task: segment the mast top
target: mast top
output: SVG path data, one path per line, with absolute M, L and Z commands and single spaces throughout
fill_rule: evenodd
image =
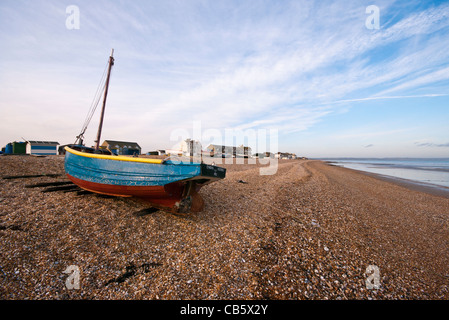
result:
M 111 69 L 114 64 L 114 60 L 113 55 L 114 49 L 112 49 L 111 55 L 109 58 L 109 64 L 107 76 L 104 91 L 103 104 L 100 119 L 100 121 L 97 133 L 97 137 L 96 141 L 95 150 L 98 150 L 100 145 L 100 140 L 103 123 L 105 109 L 107 96 L 108 92 L 109 83 L 111 71 Z
M 109 61 L 110 59 L 110 64 L 113 65 L 114 65 L 114 56 L 113 58 L 114 49 L 112 49 L 110 57 Z

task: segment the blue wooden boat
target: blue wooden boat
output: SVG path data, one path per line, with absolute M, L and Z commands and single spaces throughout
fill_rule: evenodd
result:
M 106 81 L 101 118 L 95 148 L 91 148 L 83 146 L 83 135 L 88 123 L 77 137 L 77 142 L 65 148 L 65 170 L 69 179 L 83 189 L 97 193 L 115 196 L 128 197 L 135 197 L 149 202 L 154 206 L 174 212 L 184 213 L 201 211 L 204 203 L 198 192 L 203 186 L 215 181 L 225 178 L 226 169 L 198 162 L 189 161 L 182 161 L 178 159 L 154 159 L 114 155 L 110 152 L 99 148 L 99 144 L 109 81 L 110 71 L 114 61 L 112 53 L 109 60 L 108 75 Z

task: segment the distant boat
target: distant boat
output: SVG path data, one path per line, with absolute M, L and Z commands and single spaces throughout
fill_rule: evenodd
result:
M 86 147 L 83 143 L 83 136 L 89 121 L 84 126 L 75 144 L 65 147 L 65 170 L 69 179 L 81 188 L 96 193 L 124 197 L 134 197 L 142 199 L 157 207 L 174 212 L 184 213 L 201 211 L 204 203 L 198 192 L 203 186 L 218 180 L 225 178 L 226 169 L 219 167 L 198 162 L 184 161 L 177 159 L 154 159 L 113 155 L 108 150 L 100 149 L 99 146 L 111 70 L 114 60 L 112 51 L 108 64 L 108 71 L 104 88 L 103 104 L 95 148 Z

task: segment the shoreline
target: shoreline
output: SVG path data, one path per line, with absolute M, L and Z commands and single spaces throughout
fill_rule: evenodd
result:
M 423 192 L 432 195 L 447 198 L 449 198 L 449 188 L 442 186 L 408 179 L 375 173 L 346 167 L 338 165 L 336 165 L 332 162 L 324 160 L 317 160 L 323 162 L 327 165 L 335 167 L 338 167 L 350 170 L 372 177 L 404 187 L 411 190 L 416 191 Z

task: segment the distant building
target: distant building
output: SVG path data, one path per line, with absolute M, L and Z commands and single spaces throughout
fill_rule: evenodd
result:
M 147 155 L 155 155 L 162 156 L 166 155 L 165 150 L 159 149 L 160 150 L 150 151 L 145 154 Z
M 295 159 L 297 158 L 296 154 L 283 152 L 279 152 L 273 156 L 276 158 L 281 159 Z
M 207 150 L 210 154 L 211 156 L 224 157 L 244 157 L 246 158 L 251 156 L 252 155 L 252 151 L 251 147 L 248 147 L 241 145 L 238 147 L 219 145 L 210 144 L 207 148 Z
M 231 157 L 236 155 L 236 147 L 229 146 L 219 145 L 210 144 L 207 148 L 207 150 L 210 154 L 211 157 Z
M 242 157 L 246 158 L 251 157 L 252 153 L 252 151 L 251 147 L 248 147 L 241 145 L 240 146 L 236 148 L 236 151 L 235 156 L 238 157 Z
M 183 155 L 190 156 L 201 156 L 202 146 L 200 142 L 195 140 L 189 139 L 187 139 L 181 142 L 181 148 Z
M 100 148 L 105 149 L 107 149 L 114 153 L 118 155 L 140 155 L 141 153 L 141 147 L 135 142 L 118 141 L 110 140 L 106 140 L 101 144 Z
M 253 157 L 256 158 L 274 158 L 275 156 L 273 153 L 269 152 L 263 152 L 261 153 L 257 153 L 253 154 Z
M 178 144 L 172 149 L 168 150 L 165 150 L 166 153 L 171 155 L 186 156 L 201 156 L 202 150 L 202 146 L 200 142 L 196 140 L 188 139 L 182 141 Z
M 31 141 L 31 140 L 26 142 L 26 152 L 27 154 L 36 155 L 57 155 L 58 153 L 58 147 L 59 143 L 54 141 Z

